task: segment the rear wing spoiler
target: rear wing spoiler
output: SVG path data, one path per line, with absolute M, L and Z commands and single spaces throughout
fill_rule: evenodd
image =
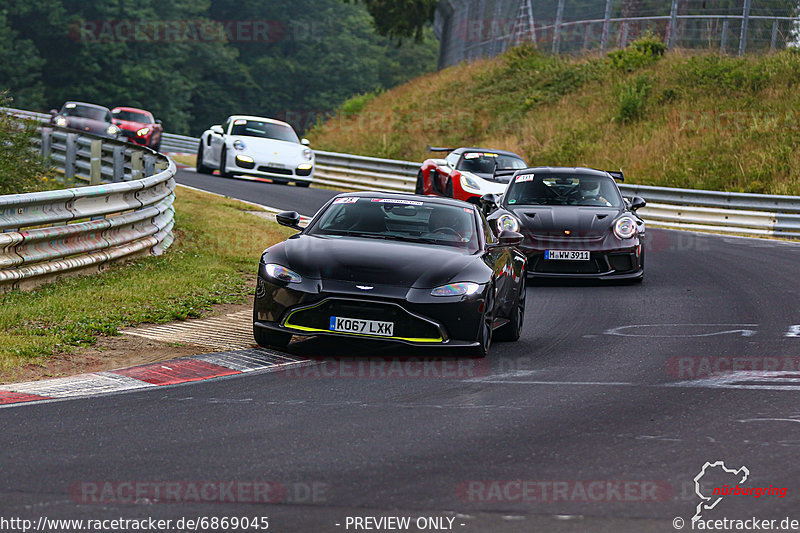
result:
M 451 152 L 455 149 L 452 148 L 440 147 L 435 147 L 428 145 L 427 146 L 427 150 L 430 152 Z
M 624 182 L 624 176 L 622 171 L 621 169 L 618 171 L 606 171 L 607 175 L 608 174 L 617 181 Z

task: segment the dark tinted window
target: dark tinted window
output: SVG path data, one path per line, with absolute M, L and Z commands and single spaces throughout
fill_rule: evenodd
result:
M 122 110 L 115 110 L 111 113 L 115 119 L 126 121 L 145 123 L 153 123 L 152 117 L 148 114 L 137 112 Z
M 518 170 L 526 168 L 525 162 L 520 158 L 501 154 L 478 152 L 465 152 L 458 164 L 457 169 L 475 173 L 489 174 L 493 173 L 496 165 L 498 170 Z
M 86 118 L 101 121 L 107 121 L 109 117 L 107 110 L 100 108 L 90 107 L 77 104 L 66 104 L 61 112 L 61 115 L 82 118 Z
M 610 207 L 618 208 L 622 206 L 622 199 L 612 179 L 606 176 L 587 175 L 563 173 L 536 173 L 518 175 L 507 191 L 505 203 L 509 205 L 568 205 Z
M 248 136 L 273 139 L 292 142 L 299 143 L 299 139 L 294 131 L 291 127 L 285 125 L 268 122 L 240 119 L 234 120 L 231 135 Z

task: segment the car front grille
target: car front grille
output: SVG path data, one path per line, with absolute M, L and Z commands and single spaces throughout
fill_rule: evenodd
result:
M 289 311 L 284 321 L 284 326 L 307 331 L 330 332 L 331 317 L 338 317 L 387 322 L 394 323 L 393 338 L 423 342 L 440 342 L 444 340 L 440 328 L 433 322 L 409 313 L 399 305 L 363 300 L 354 300 L 339 298 L 329 298 L 313 306 Z
M 262 172 L 276 174 L 287 175 L 291 175 L 293 174 L 292 170 L 279 167 L 263 165 L 259 166 L 257 170 Z

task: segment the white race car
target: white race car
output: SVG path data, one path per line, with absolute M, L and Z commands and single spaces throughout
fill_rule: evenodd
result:
M 308 187 L 313 178 L 314 156 L 307 139 L 300 140 L 290 124 L 269 118 L 239 115 L 232 115 L 221 125 L 212 126 L 202 134 L 198 148 L 196 168 L 198 173 L 211 174 L 216 168 L 222 177 L 230 177 L 237 174 L 268 178 L 274 183 L 284 184 L 292 181 L 299 186 Z

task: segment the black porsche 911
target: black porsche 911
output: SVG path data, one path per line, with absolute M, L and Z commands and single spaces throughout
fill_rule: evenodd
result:
M 524 238 L 520 248 L 528 258 L 528 275 L 534 277 L 556 277 L 643 280 L 645 252 L 644 245 L 645 223 L 635 212 L 646 204 L 639 196 L 627 201 L 621 194 L 614 179 L 623 180 L 623 173 L 580 168 L 538 167 L 516 172 L 503 198 L 487 195 L 481 200 L 489 210 L 493 209 L 488 218 L 493 228 L 500 231 L 509 230 L 522 233 Z
M 304 230 L 299 227 L 299 215 L 293 211 L 278 214 L 278 223 L 301 230 L 296 234 L 264 251 L 260 261 L 254 308 L 254 338 L 263 347 L 285 347 L 293 335 L 331 335 L 385 340 L 421 346 L 462 347 L 476 356 L 485 356 L 493 339 L 514 341 L 519 338 L 525 310 L 525 256 L 514 247 L 522 241 L 522 235 L 508 230 L 495 237 L 478 206 L 452 199 L 388 193 L 348 193 L 337 196 L 320 209 Z

